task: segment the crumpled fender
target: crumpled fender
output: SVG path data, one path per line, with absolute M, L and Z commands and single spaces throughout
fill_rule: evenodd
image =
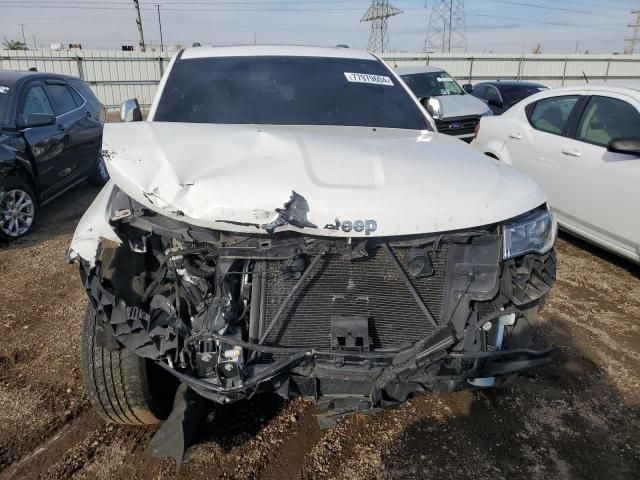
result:
M 91 267 L 95 266 L 96 257 L 98 253 L 99 246 L 103 240 L 107 240 L 121 244 L 122 242 L 108 222 L 109 206 L 116 185 L 110 180 L 97 196 L 84 214 L 77 226 L 70 246 L 68 252 L 68 259 L 72 261 L 79 257 L 90 264 Z

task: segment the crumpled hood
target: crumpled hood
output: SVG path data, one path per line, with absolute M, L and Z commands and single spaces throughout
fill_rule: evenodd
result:
M 487 104 L 481 100 L 469 94 L 465 94 L 463 95 L 446 95 L 434 97 L 440 101 L 442 106 L 443 116 L 445 120 L 450 118 L 470 116 L 478 116 L 483 114 L 490 110 Z
M 360 127 L 185 124 L 157 122 L 106 124 L 104 131 L 105 160 L 113 182 L 135 200 L 160 213 L 198 226 L 238 232 L 263 233 L 270 231 L 295 230 L 314 235 L 343 236 L 388 236 L 449 231 L 491 224 L 517 216 L 546 202 L 546 196 L 536 183 L 528 177 L 483 155 L 459 140 L 431 132 Z

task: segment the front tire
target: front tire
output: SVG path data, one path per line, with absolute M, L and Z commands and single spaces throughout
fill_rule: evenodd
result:
M 177 382 L 149 360 L 142 358 L 123 348 L 111 350 L 100 347 L 96 341 L 98 323 L 95 308 L 89 303 L 86 310 L 82 333 L 81 359 L 84 384 L 92 404 L 99 416 L 109 423 L 128 425 L 146 425 L 159 423 L 168 416 Z
M 106 166 L 102 152 L 100 152 L 97 159 L 95 164 L 93 173 L 90 175 L 89 180 L 90 183 L 97 186 L 104 186 L 108 181 L 110 177 Z
M 0 181 L 0 240 L 7 241 L 13 241 L 26 235 L 33 229 L 38 211 L 36 197 L 33 191 L 26 181 L 19 177 L 15 176 L 11 176 Z

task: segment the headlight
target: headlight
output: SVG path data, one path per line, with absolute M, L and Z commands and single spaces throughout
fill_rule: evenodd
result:
M 426 108 L 430 115 L 435 119 L 441 119 L 443 115 L 442 106 L 440 101 L 436 98 L 429 98 L 427 102 Z
M 490 110 L 488 110 L 479 116 L 484 117 L 489 116 L 493 116 L 493 111 L 489 109 Z
M 505 224 L 503 228 L 504 246 L 504 259 L 507 259 L 523 255 L 530 252 L 545 253 L 553 247 L 557 233 L 557 223 L 554 214 L 547 210 L 535 212 L 509 224 Z

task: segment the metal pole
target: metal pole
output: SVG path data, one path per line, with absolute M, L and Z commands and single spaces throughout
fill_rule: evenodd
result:
M 77 64 L 78 76 L 80 79 L 85 80 L 84 72 L 83 68 L 82 57 L 78 56 L 76 59 Z
M 381 49 L 381 53 L 384 53 L 385 44 L 385 40 L 384 36 L 385 32 L 385 27 L 386 17 L 385 19 L 384 17 L 380 19 L 380 29 Z
M 19 24 L 21 27 L 23 42 L 23 43 L 26 49 L 27 46 L 26 39 L 24 29 L 25 24 Z
M 163 52 L 163 36 L 161 19 L 160 6 L 161 5 L 157 4 L 158 21 L 159 25 L 160 38 L 161 48 L 161 52 Z
M 566 57 L 565 56 L 563 72 L 562 77 L 562 81 L 561 86 L 564 86 L 566 75 L 567 66 L 568 62 L 568 58 Z
M 524 58 L 522 55 L 519 60 L 518 66 L 517 79 L 518 80 L 522 79 L 521 78 L 522 69 Z
M 451 47 L 452 27 L 452 18 L 453 4 L 453 0 L 450 0 L 449 18 L 448 47 L 448 53 L 451 53 Z
M 140 40 L 139 41 L 140 50 L 143 52 L 146 51 L 145 43 L 144 39 L 142 23 L 139 4 L 139 0 L 133 0 L 134 6 L 136 10 L 136 22 L 139 33 Z
M 469 77 L 468 83 L 472 83 L 473 67 L 474 61 L 474 57 L 471 57 L 470 60 Z

